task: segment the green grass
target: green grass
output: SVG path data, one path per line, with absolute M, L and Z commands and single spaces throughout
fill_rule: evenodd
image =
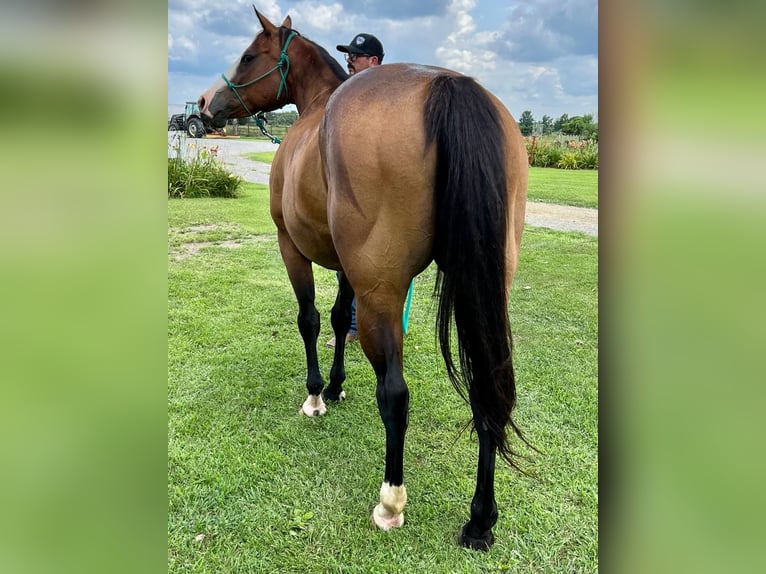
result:
M 244 157 L 253 161 L 261 162 L 266 163 L 272 163 L 276 152 L 254 152 L 250 153 L 244 154 Z
M 168 204 L 168 241 L 172 253 L 178 253 L 184 244 L 200 242 L 245 241 L 265 235 L 270 237 L 275 234 L 275 229 L 268 210 L 268 186 L 246 182 L 242 187 L 241 197 L 235 200 L 222 198 L 200 198 L 192 200 L 173 201 Z
M 435 342 L 433 286 L 435 273 L 433 265 L 416 280 L 410 328 L 405 340 L 404 368 L 410 391 L 410 422 L 405 449 L 405 481 L 409 495 L 404 528 L 385 533 L 371 525 L 369 515 L 377 500 L 384 467 L 384 432 L 375 401 L 375 375 L 357 343 L 347 351 L 346 402 L 330 406 L 326 417 L 309 419 L 296 414 L 305 396 L 305 358 L 296 323 L 297 309 L 268 216 L 268 196 L 262 186 L 251 185 L 238 200 L 169 201 L 168 404 L 168 572 L 444 572 L 593 572 L 598 571 L 597 238 L 527 227 L 510 307 L 518 382 L 517 421 L 543 454 L 529 453 L 535 478 L 523 477 L 499 463 L 495 482 L 500 518 L 494 530 L 497 542 L 488 554 L 458 548 L 455 535 L 467 517 L 475 482 L 476 438 L 459 430 L 470 414 L 449 383 Z M 326 377 L 333 354 L 322 344 L 332 336 L 329 315 L 336 288 L 335 273 L 316 266 L 317 306 L 322 316 L 319 356 Z M 193 256 L 176 256 L 191 242 L 211 241 Z
M 529 201 L 535 201 L 594 208 L 598 208 L 598 170 L 565 170 L 553 168 L 545 168 L 529 167 L 528 197 Z

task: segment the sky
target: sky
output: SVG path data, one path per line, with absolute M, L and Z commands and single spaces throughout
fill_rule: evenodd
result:
M 344 55 L 335 48 L 337 44 L 348 44 L 356 34 L 364 32 L 376 35 L 385 47 L 384 63 L 405 62 L 443 66 L 475 78 L 501 100 L 517 120 L 523 111 L 529 110 L 538 122 L 545 114 L 555 120 L 563 114 L 571 116 L 591 114 L 598 119 L 598 0 L 298 0 L 168 0 L 168 94 L 169 114 L 182 111 L 184 101 L 195 100 L 235 62 L 261 29 L 252 5 L 278 26 L 290 14 L 294 29 L 323 47 L 345 67 Z

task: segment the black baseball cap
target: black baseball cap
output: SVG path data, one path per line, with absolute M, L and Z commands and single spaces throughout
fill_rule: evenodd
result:
M 337 45 L 336 49 L 341 52 L 356 54 L 361 54 L 373 56 L 377 56 L 379 59 L 383 59 L 384 53 L 381 42 L 374 35 L 362 33 L 356 35 L 348 45 Z

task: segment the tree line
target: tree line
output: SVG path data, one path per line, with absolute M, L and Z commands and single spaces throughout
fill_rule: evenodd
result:
M 578 136 L 584 139 L 598 141 L 598 123 L 593 122 L 593 114 L 588 114 L 581 116 L 575 116 L 571 118 L 566 114 L 562 114 L 555 122 L 549 115 L 544 115 L 540 121 L 536 121 L 531 111 L 524 110 L 518 120 L 518 125 L 523 136 L 540 135 L 548 135 L 558 132 L 567 135 Z
M 290 127 L 297 119 L 299 114 L 295 111 L 284 111 L 282 112 L 265 112 L 264 115 L 267 126 L 276 127 Z M 255 125 L 255 120 L 250 117 L 242 118 L 238 120 L 239 125 Z

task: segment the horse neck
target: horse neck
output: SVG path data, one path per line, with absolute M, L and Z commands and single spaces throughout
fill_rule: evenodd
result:
M 302 50 L 298 57 L 291 62 L 291 67 L 288 78 L 288 87 L 292 94 L 294 102 L 300 115 L 304 114 L 317 105 L 324 105 L 331 94 L 340 84 L 343 80 L 337 77 L 330 65 L 325 62 L 317 47 L 307 42 L 302 42 Z

